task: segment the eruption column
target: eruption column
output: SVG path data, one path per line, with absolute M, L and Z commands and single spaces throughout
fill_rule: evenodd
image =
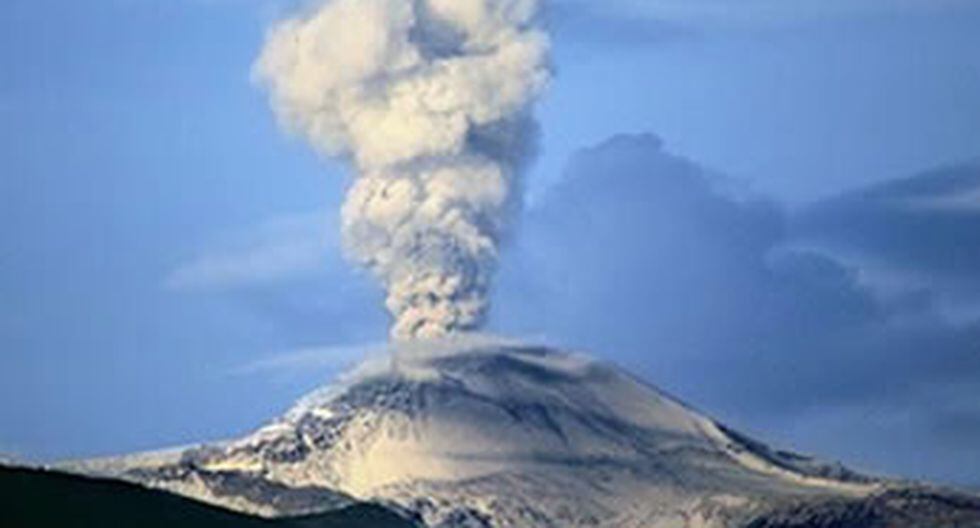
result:
M 520 173 L 533 155 L 536 127 L 530 108 L 548 81 L 548 39 L 538 26 L 538 0 L 330 0 L 273 27 L 255 67 L 255 76 L 267 87 L 276 113 L 284 127 L 306 138 L 318 151 L 350 160 L 357 174 L 341 212 L 345 251 L 352 260 L 371 270 L 387 290 L 386 306 L 396 320 L 390 333 L 397 339 L 430 338 L 479 327 L 487 312 L 489 288 L 501 240 L 518 203 Z

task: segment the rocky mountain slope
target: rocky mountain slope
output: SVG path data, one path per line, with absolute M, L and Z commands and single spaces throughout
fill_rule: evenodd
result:
M 577 354 L 483 338 L 457 338 L 449 341 L 400 345 L 392 354 L 370 360 L 335 384 L 307 396 L 282 417 L 240 440 L 169 452 L 70 464 L 70 470 L 121 478 L 243 511 L 268 516 L 308 514 L 338 508 L 357 500 L 378 501 L 424 521 L 427 526 L 548 527 L 613 527 L 844 526 L 854 507 L 878 503 L 885 520 L 896 494 L 907 487 L 855 474 L 843 467 L 772 449 L 723 426 L 618 369 Z M 954 505 L 930 502 L 944 512 L 963 510 L 963 522 L 980 521 L 980 507 L 965 501 Z

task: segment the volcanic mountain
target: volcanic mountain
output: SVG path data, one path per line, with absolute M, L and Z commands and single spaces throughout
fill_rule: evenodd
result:
M 62 467 L 92 475 L 119 478 L 245 512 L 270 517 L 311 514 L 339 508 L 357 501 L 379 502 L 426 526 L 545 527 L 910 526 L 980 526 L 980 502 L 974 497 L 860 475 L 841 467 L 773 449 L 729 429 L 658 390 L 609 365 L 578 354 L 487 338 L 467 338 L 397 345 L 392 353 L 368 361 L 332 385 L 308 395 L 280 418 L 239 440 L 171 451 L 73 463 Z

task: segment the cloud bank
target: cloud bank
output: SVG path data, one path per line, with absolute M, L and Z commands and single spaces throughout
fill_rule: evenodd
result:
M 961 208 L 923 211 L 917 204 L 937 196 L 968 197 L 975 187 L 963 168 L 936 180 L 928 176 L 856 193 L 803 211 L 791 211 L 734 184 L 730 179 L 666 150 L 654 135 L 620 135 L 581 152 L 570 161 L 563 180 L 528 214 L 523 235 L 504 269 L 497 321 L 507 332 L 543 332 L 559 341 L 606 353 L 659 384 L 744 429 L 760 431 L 776 442 L 868 464 L 881 472 L 895 467 L 917 476 L 968 482 L 980 471 L 980 462 L 965 435 L 976 445 L 975 424 L 980 417 L 975 395 L 980 388 L 980 317 L 949 319 L 942 305 L 941 277 L 980 278 L 972 251 L 977 215 L 965 215 Z M 844 259 L 835 251 L 802 238 L 802 217 L 810 230 L 903 266 L 914 266 L 925 280 L 884 295 L 869 277 L 869 261 Z M 959 294 L 978 302 L 980 293 L 958 289 Z
M 794 238 L 855 254 L 905 270 L 964 279 L 976 277 L 980 266 L 980 245 L 969 243 L 970 237 L 980 229 L 980 161 L 948 167 L 850 192 L 813 204 L 796 216 L 794 223 Z

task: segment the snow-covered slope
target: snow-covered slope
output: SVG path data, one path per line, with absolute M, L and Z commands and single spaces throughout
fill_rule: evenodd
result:
M 458 338 L 436 343 L 401 345 L 395 353 L 369 361 L 333 385 L 307 396 L 281 418 L 240 440 L 183 450 L 180 454 L 93 461 L 71 467 L 86 472 L 125 478 L 249 512 L 271 515 L 306 513 L 338 507 L 352 499 L 380 501 L 420 516 L 428 526 L 571 527 L 733 526 L 785 503 L 858 499 L 878 492 L 884 485 L 838 467 L 776 451 L 725 428 L 665 394 L 615 368 L 580 355 L 485 338 Z

